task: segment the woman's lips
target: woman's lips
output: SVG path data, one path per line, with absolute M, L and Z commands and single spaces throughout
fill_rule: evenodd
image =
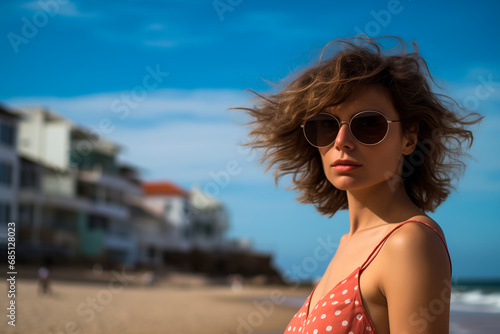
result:
M 343 165 L 336 165 L 331 167 L 333 167 L 335 171 L 340 172 L 348 172 L 356 169 L 362 166 L 360 165 L 345 165 L 341 164 Z
M 331 166 L 333 167 L 335 171 L 340 172 L 348 172 L 356 169 L 358 168 L 362 165 L 355 161 L 346 159 L 337 159 Z

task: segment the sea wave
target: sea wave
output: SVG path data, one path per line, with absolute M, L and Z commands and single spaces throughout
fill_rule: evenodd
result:
M 470 290 L 457 288 L 452 289 L 451 302 L 451 309 L 458 311 L 479 312 L 500 313 L 500 291 L 496 290 L 492 290 L 474 289 Z
M 455 311 L 489 313 L 500 313 L 500 286 L 481 288 L 474 286 L 455 286 L 452 288 L 450 309 Z M 289 306 L 296 307 L 301 307 L 307 297 L 308 296 L 302 297 L 287 297 L 284 303 Z

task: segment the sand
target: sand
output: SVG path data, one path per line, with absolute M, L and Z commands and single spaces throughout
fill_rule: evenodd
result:
M 52 279 L 52 295 L 41 295 L 36 277 L 36 269 L 31 269 L 16 277 L 16 310 L 15 327 L 8 325 L 8 285 L 4 275 L 0 281 L 0 333 L 13 334 L 115 334 L 143 333 L 152 334 L 160 333 L 183 334 L 199 333 L 210 334 L 274 334 L 283 333 L 286 326 L 310 291 L 311 287 L 298 288 L 283 286 L 263 286 L 244 284 L 240 290 L 222 283 L 216 284 L 200 276 L 181 274 L 174 274 L 157 280 L 154 286 L 147 286 L 147 274 L 138 272 L 96 272 L 91 270 L 75 272 L 73 268 L 56 272 L 58 279 Z M 500 326 L 500 317 L 496 314 L 451 311 L 450 334 L 489 334 L 497 333 Z
M 8 312 L 7 283 L 4 278 L 0 284 L 2 319 L 0 325 L 0 333 L 86 334 L 143 333 L 153 334 L 158 333 L 188 334 L 193 333 L 215 334 L 258 333 L 282 333 L 287 324 L 297 310 L 297 306 L 287 306 L 288 298 L 303 298 L 311 289 L 296 289 L 280 286 L 247 286 L 237 289 L 227 285 L 208 285 L 191 277 L 178 277 L 164 282 L 160 281 L 154 286 L 147 286 L 142 283 L 144 277 L 115 273 L 103 281 L 91 283 L 62 281 L 52 281 L 52 295 L 41 295 L 38 290 L 38 282 L 34 279 L 16 278 L 16 310 L 15 327 L 8 325 Z

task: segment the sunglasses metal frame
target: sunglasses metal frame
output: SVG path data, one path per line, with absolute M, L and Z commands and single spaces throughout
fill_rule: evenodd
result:
M 382 142 L 386 137 L 389 131 L 389 124 L 396 122 L 401 122 L 401 120 L 388 120 L 386 116 L 382 112 L 375 110 L 363 110 L 353 115 L 349 121 L 341 121 L 335 116 L 329 113 L 320 113 L 314 116 L 313 117 L 320 115 L 326 115 L 336 120 L 339 126 L 338 131 L 340 131 L 342 124 L 348 124 L 349 131 L 355 140 L 359 143 L 364 145 L 371 146 L 376 145 Z M 383 138 L 379 141 L 375 143 L 371 144 L 364 143 L 359 140 L 353 133 L 351 127 L 351 123 L 354 118 L 361 114 L 366 113 L 370 113 L 376 113 L 382 116 L 386 120 L 387 124 L 387 129 Z M 301 126 L 305 138 L 309 144 L 317 148 L 321 148 L 330 146 L 332 144 L 336 141 L 337 134 L 332 142 L 327 145 L 321 146 L 314 145 L 307 137 L 305 127 L 306 123 L 312 119 L 312 117 L 311 118 L 304 121 Z

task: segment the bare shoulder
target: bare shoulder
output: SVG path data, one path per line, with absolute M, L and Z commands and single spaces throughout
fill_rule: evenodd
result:
M 408 289 L 422 292 L 427 290 L 430 294 L 433 288 L 442 288 L 442 283 L 451 279 L 451 266 L 446 245 L 437 233 L 427 226 L 417 223 L 407 223 L 395 230 L 387 240 L 380 252 L 380 261 L 378 267 L 377 265 L 380 280 L 379 285 L 380 290 L 385 297 L 394 296 L 396 291 L 403 292 L 398 290 L 395 286 L 404 286 Z M 435 221 L 423 219 L 414 219 L 425 223 L 432 227 L 437 231 L 442 233 Z
M 449 315 L 449 302 L 451 270 L 446 247 L 438 234 L 442 232 L 438 225 L 430 218 L 423 216 L 417 216 L 413 219 L 422 222 L 432 227 L 432 229 L 418 222 L 405 224 L 401 226 L 390 235 L 380 252 L 380 260 L 375 268 L 376 285 L 387 304 L 387 312 L 391 332 L 434 333 L 448 333 Z M 423 314 L 434 307 L 439 302 L 441 307 L 429 317 L 423 318 Z
M 388 239 L 384 248 L 387 249 L 386 255 L 390 257 L 392 261 L 411 261 L 413 264 L 418 263 L 433 267 L 440 267 L 445 268 L 449 267 L 449 259 L 446 244 L 443 243 L 444 237 L 443 231 L 440 227 L 434 220 L 427 216 L 416 216 L 410 220 L 421 221 L 429 226 L 417 222 L 413 223 L 406 223 L 395 231 Z
M 445 236 L 443 231 L 438 223 L 428 216 L 424 215 L 419 215 L 413 217 L 407 220 L 423 222 L 438 232 L 438 233 L 445 241 Z M 419 223 L 416 222 L 412 224 L 408 223 L 401 227 L 400 230 L 404 231 L 412 228 L 409 226 L 414 226 L 415 231 L 416 230 L 420 229 L 423 231 L 427 231 L 430 235 L 435 234 L 436 233 L 427 227 Z

